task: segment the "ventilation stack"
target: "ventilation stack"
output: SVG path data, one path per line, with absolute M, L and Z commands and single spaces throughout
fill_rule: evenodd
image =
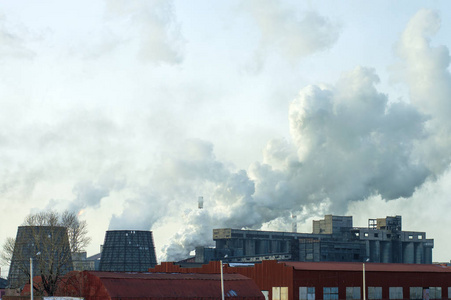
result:
M 100 271 L 121 272 L 147 272 L 149 268 L 153 268 L 157 264 L 154 245 L 153 236 L 151 231 L 123 230 L 106 231 L 99 268 Z
M 203 209 L 203 203 L 204 201 L 202 196 L 198 197 L 198 207 L 199 209 Z
M 296 233 L 297 231 L 297 215 L 292 214 L 292 232 Z

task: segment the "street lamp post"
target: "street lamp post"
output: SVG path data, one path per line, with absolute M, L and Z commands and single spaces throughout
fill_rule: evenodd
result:
M 367 258 L 363 263 L 363 300 L 366 300 L 366 284 L 365 280 L 366 282 L 365 266 L 365 262 L 367 262 L 371 259 Z
M 34 298 L 33 291 L 34 293 L 33 288 L 33 259 L 34 258 L 30 257 L 30 299 L 33 300 Z
M 34 298 L 34 293 L 33 276 L 33 256 L 31 256 L 30 259 L 30 299 L 33 300 Z M 41 252 L 40 251 L 36 253 L 35 256 L 37 256 L 41 254 Z
M 365 278 L 365 261 L 363 264 L 363 300 L 366 300 L 366 293 Z
M 221 290 L 222 300 L 224 300 L 224 285 L 223 270 L 223 264 L 221 259 L 220 261 L 220 266 L 221 282 Z

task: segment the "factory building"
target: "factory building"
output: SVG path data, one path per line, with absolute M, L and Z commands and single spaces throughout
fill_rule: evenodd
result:
M 99 271 L 124 272 L 143 272 L 157 264 L 154 243 L 152 233 L 151 231 L 125 230 L 114 230 L 106 232 L 99 265 Z
M 93 270 L 91 271 L 95 270 L 95 260 L 91 259 L 88 259 L 87 254 L 87 252 L 83 251 L 84 252 L 80 252 L 72 253 L 72 257 L 73 269 L 74 271 Z
M 257 263 L 237 264 L 222 264 L 223 274 L 240 274 L 253 279 L 267 300 L 310 300 L 321 299 L 325 300 L 338 299 L 435 299 L 451 299 L 451 268 L 446 266 L 431 264 L 399 264 L 343 262 L 289 262 L 264 261 Z M 219 262 L 214 262 L 194 268 L 183 268 L 173 263 L 165 262 L 148 271 L 150 272 L 161 273 L 198 273 L 219 274 L 221 266 Z
M 223 300 L 221 287 L 223 282 L 224 295 L 227 299 L 242 300 L 266 300 L 257 285 L 252 279 L 240 274 L 225 274 L 221 277 L 220 273 L 214 274 L 164 274 L 129 272 L 123 272 L 73 271 L 63 278 L 56 293 L 57 299 L 113 300 L 156 300 L 160 299 L 169 300 Z M 21 294 L 22 299 L 30 299 L 30 286 L 26 285 Z M 4 297 L 3 300 L 17 300 L 17 297 Z
M 400 216 L 368 220 L 368 227 L 358 228 L 353 227 L 351 216 L 340 216 L 326 215 L 324 219 L 313 221 L 313 233 L 286 232 L 246 230 L 226 228 L 213 230 L 213 239 L 216 244 L 216 248 L 208 248 L 200 247 L 196 248 L 195 263 L 205 263 L 212 260 L 223 260 L 229 262 L 253 262 L 265 260 L 304 261 L 316 262 L 324 261 L 361 262 L 366 261 L 388 263 L 401 263 L 432 264 L 432 257 L 433 239 L 426 239 L 426 232 L 402 231 L 402 220 Z

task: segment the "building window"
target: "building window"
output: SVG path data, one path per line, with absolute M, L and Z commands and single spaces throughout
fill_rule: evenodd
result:
M 408 238 L 408 239 L 412 240 L 413 239 L 413 235 L 409 235 Z
M 361 299 L 360 292 L 360 287 L 346 287 L 346 299 Z
M 315 300 L 315 287 L 299 287 L 299 300 Z
M 389 299 L 403 299 L 403 291 L 402 287 L 389 287 Z
M 423 235 L 418 235 L 418 239 L 420 240 L 423 239 Z
M 378 233 L 374 233 L 374 237 L 378 237 Z
M 288 287 L 273 287 L 272 290 L 272 300 L 288 300 Z
M 423 288 L 421 287 L 410 287 L 410 299 L 423 299 Z
M 338 287 L 324 287 L 323 290 L 323 299 L 326 300 L 337 300 L 339 299 L 338 294 Z
M 370 287 L 372 286 L 368 287 L 368 299 L 372 300 L 373 299 L 382 299 L 382 287 Z
M 269 291 L 267 291 L 263 290 L 262 292 L 263 296 L 264 294 L 265 300 L 269 300 Z
M 366 237 L 370 236 L 369 235 L 368 232 L 365 232 L 364 235 Z
M 430 287 L 429 290 L 429 299 L 442 299 L 442 288 L 440 287 Z

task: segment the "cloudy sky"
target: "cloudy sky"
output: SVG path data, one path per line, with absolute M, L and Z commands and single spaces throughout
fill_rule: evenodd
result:
M 424 231 L 435 240 L 434 261 L 449 261 L 451 191 L 451 84 L 449 48 L 451 44 L 451 5 L 446 1 L 274 1 L 268 0 L 204 1 L 113 0 L 105 1 L 18 0 L 1 3 L 0 11 L 0 198 L 4 207 L 0 224 L 0 241 L 15 234 L 27 214 L 47 209 L 76 211 L 88 224 L 92 241 L 87 255 L 97 254 L 107 229 L 153 230 L 159 261 L 184 258 L 198 245 L 212 245 L 212 229 L 224 227 L 287 230 L 291 228 L 291 214 L 297 214 L 299 231 L 311 232 L 311 220 L 322 218 L 324 214 L 352 215 L 356 226 L 366 226 L 368 219 L 402 214 L 404 230 Z M 204 210 L 197 210 L 198 196 L 204 196 Z

